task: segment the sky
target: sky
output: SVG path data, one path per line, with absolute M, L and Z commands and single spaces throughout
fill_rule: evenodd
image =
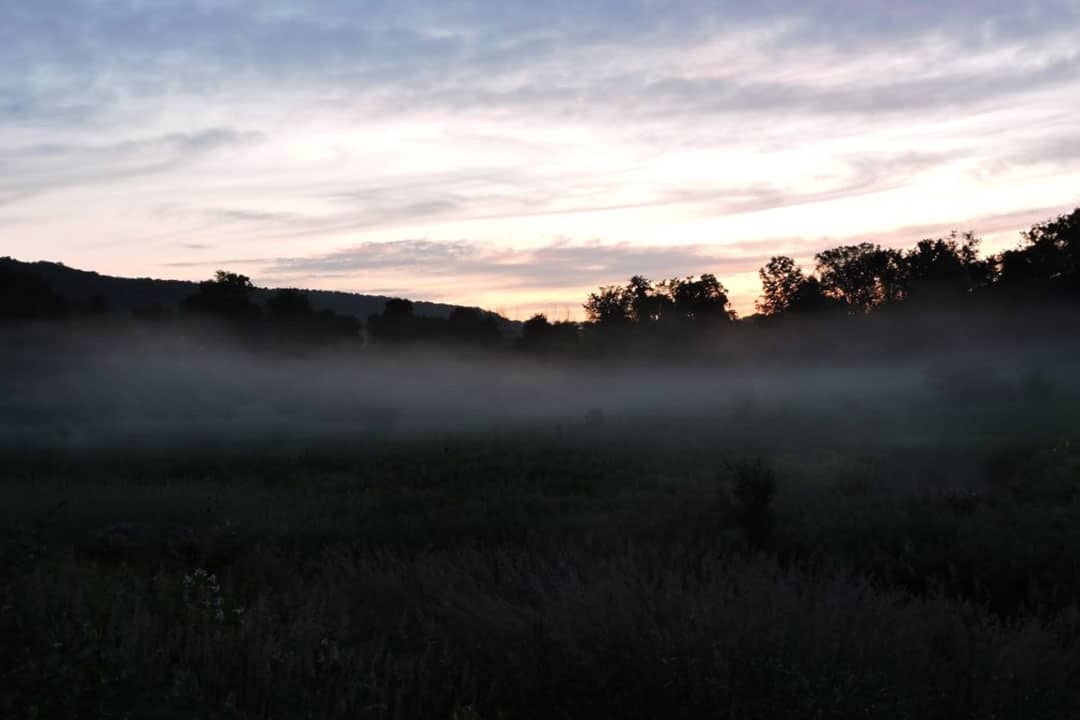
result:
M 640 274 L 657 279 L 712 271 L 727 286 L 739 313 L 751 313 L 760 288 L 755 271 L 773 255 L 790 254 L 810 269 L 815 251 L 862 240 L 900 247 L 954 230 L 975 230 L 988 252 L 1017 245 L 1021 229 L 1080 205 L 1080 1 L 896 0 L 551 0 L 547 2 L 423 0 L 0 0 L 0 255 L 50 260 L 114 275 L 204 279 L 220 268 L 248 274 L 260 285 L 336 289 L 483 306 L 522 320 L 538 310 L 558 319 L 579 317 L 589 291 Z

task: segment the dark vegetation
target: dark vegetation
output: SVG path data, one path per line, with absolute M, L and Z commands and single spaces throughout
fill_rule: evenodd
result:
M 186 299 L 200 290 L 199 284 L 187 281 L 111 277 L 50 262 L 20 262 L 10 258 L 0 258 L 0 275 L 14 282 L 15 276 L 32 277 L 64 298 L 64 309 L 69 316 L 85 315 L 90 308 L 125 319 L 132 317 L 143 320 L 175 319 L 177 311 Z M 373 314 L 379 314 L 390 297 L 321 290 L 300 290 L 316 312 L 328 311 L 362 320 Z M 456 306 L 418 301 L 413 304 L 417 315 L 446 319 Z M 249 297 L 254 304 L 264 307 L 277 291 L 272 289 L 252 287 Z M 37 303 L 28 298 L 20 298 L 18 304 L 37 317 L 49 317 L 36 309 Z M 514 332 L 514 324 L 502 318 L 497 318 L 502 333 Z M 15 299 L 5 299 L 4 306 L 10 312 L 15 305 Z
M 515 334 L 496 316 L 464 308 L 434 318 L 397 298 L 365 317 L 317 305 L 310 293 L 288 289 L 260 295 L 246 276 L 224 273 L 155 308 L 122 305 L 106 296 L 71 296 L 22 263 L 0 263 L 0 474 L 0 716 L 16 718 L 595 718 L 1070 718 L 1080 716 L 1080 435 L 1078 212 L 1032 228 L 1019 249 L 984 259 L 971 235 L 928 240 L 905 252 L 863 244 L 822 252 L 811 275 L 781 257 L 763 267 L 760 315 L 736 320 L 722 284 L 712 275 L 601 288 L 588 299 L 586 324 L 527 320 Z
M 3 700 L 8 717 L 597 717 L 1073 717 L 1076 709 L 1078 567 L 1075 558 L 1080 509 L 1075 490 L 1080 455 L 1065 446 L 1039 448 L 1005 480 L 973 495 L 932 492 L 897 498 L 883 485 L 873 457 L 773 457 L 768 466 L 711 452 L 623 451 L 595 436 L 587 446 L 544 438 L 489 435 L 485 439 L 399 443 L 293 453 L 48 452 L 7 455 L 3 529 Z M 770 471 L 781 479 L 770 501 Z
M 48 263 L 29 264 L 0 258 L 0 323 L 65 319 L 71 324 L 85 318 L 107 316 L 115 320 L 191 326 L 201 319 L 227 329 L 239 339 L 291 336 L 316 346 L 320 340 L 347 339 L 359 344 L 460 345 L 506 348 L 575 357 L 630 352 L 658 357 L 754 343 L 779 326 L 802 342 L 808 327 L 814 330 L 808 349 L 823 337 L 832 346 L 838 333 L 856 344 L 869 337 L 874 343 L 904 327 L 903 341 L 917 344 L 949 342 L 964 325 L 997 325 L 1003 311 L 1011 319 L 1020 314 L 1037 325 L 1058 323 L 1062 310 L 1072 314 L 1080 304 L 1080 214 L 1079 210 L 1031 228 L 1018 248 L 985 258 L 978 253 L 979 239 L 970 233 L 920 241 L 911 250 L 898 250 L 867 243 L 833 248 L 817 254 L 815 272 L 807 275 L 790 257 L 775 256 L 759 271 L 763 289 L 756 314 L 740 320 L 731 309 L 727 290 L 713 274 L 654 282 L 642 276 L 632 277 L 625 286 L 605 286 L 589 296 L 584 306 L 587 322 L 551 322 L 540 313 L 520 325 L 479 309 L 321 291 L 259 289 L 245 276 L 219 270 L 214 279 L 200 283 L 109 278 Z M 994 327 L 994 333 L 1011 332 L 1016 327 Z

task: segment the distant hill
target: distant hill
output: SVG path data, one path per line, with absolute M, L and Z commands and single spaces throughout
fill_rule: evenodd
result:
M 149 308 L 156 305 L 175 309 L 182 300 L 197 291 L 197 283 L 190 281 L 116 277 L 68 267 L 60 263 L 43 261 L 25 262 L 8 257 L 1 257 L 0 266 L 32 273 L 71 302 L 84 303 L 96 297 L 105 297 L 112 310 L 131 311 Z M 303 289 L 308 295 L 314 309 L 352 315 L 365 322 L 370 315 L 381 313 L 389 296 L 384 296 L 332 291 Z M 414 300 L 414 312 L 421 316 L 445 318 L 458 306 Z M 492 313 L 498 320 L 501 333 L 515 334 L 520 331 L 520 323 Z M 261 305 L 276 289 L 258 288 L 254 298 Z

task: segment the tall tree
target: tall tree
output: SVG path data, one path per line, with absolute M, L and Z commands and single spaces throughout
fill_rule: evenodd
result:
M 806 276 L 792 258 L 785 256 L 775 256 L 763 267 L 759 270 L 763 291 L 762 297 L 755 304 L 759 312 L 772 316 L 788 313 L 806 314 L 826 311 L 836 306 L 837 301 L 829 296 L 816 276 L 812 275 Z
M 633 318 L 633 295 L 620 286 L 602 286 L 597 293 L 591 293 L 584 307 L 588 321 L 602 325 L 617 325 L 629 323 Z
M 712 274 L 706 273 L 696 279 L 691 276 L 681 279 L 670 279 L 665 285 L 675 311 L 679 317 L 699 321 L 728 321 L 734 319 L 734 313 L 729 307 L 728 292 L 721 282 Z
M 909 300 L 923 303 L 946 302 L 954 298 L 964 296 L 989 283 L 991 276 L 991 265 L 978 257 L 979 240 L 970 233 L 959 235 L 955 232 L 947 238 L 925 239 L 918 242 L 915 248 L 903 254 L 905 295 Z
M 755 303 L 758 311 L 767 315 L 776 315 L 789 310 L 806 281 L 803 271 L 792 258 L 785 256 L 775 256 L 758 271 L 763 291 L 762 298 Z
M 865 312 L 881 305 L 902 299 L 904 295 L 904 267 L 902 253 L 892 249 L 884 249 L 874 244 L 862 243 L 857 245 L 843 246 L 821 252 L 815 256 L 818 277 L 826 293 L 843 301 L 850 307 Z
M 659 321 L 672 305 L 672 299 L 662 292 L 658 292 L 651 281 L 642 276 L 632 276 L 624 291 L 630 298 L 630 302 L 632 318 L 635 322 L 643 323 Z
M 1022 288 L 1034 291 L 1047 291 L 1066 290 L 1073 293 L 1080 292 L 1080 208 L 1069 214 L 1035 226 L 1023 234 L 1025 244 L 1020 248 L 1002 253 L 998 260 L 1001 285 L 1012 289 Z

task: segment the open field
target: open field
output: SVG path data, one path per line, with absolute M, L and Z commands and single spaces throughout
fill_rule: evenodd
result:
M 459 718 L 1068 718 L 1080 711 L 1080 435 L 1080 403 L 1068 343 L 989 352 L 972 346 L 862 361 L 739 362 L 548 362 L 506 354 L 397 353 L 258 353 L 208 337 L 116 335 L 116 342 L 43 332 L 9 336 L 0 431 L 0 716 L 17 718 Z
M 968 447 L 860 453 L 777 454 L 760 465 L 728 452 L 622 445 L 615 428 L 585 429 L 571 441 L 548 435 L 485 432 L 305 450 L 7 450 L 4 459 L 1 700 L 9 717 L 686 717 L 718 712 L 725 717 L 1067 717 L 1077 710 L 1080 550 L 1080 449 L 1064 440 L 990 448 Z M 892 487 L 900 463 L 947 475 L 959 457 L 973 461 L 983 480 L 962 490 Z M 752 490 L 774 476 L 775 499 L 756 502 Z

